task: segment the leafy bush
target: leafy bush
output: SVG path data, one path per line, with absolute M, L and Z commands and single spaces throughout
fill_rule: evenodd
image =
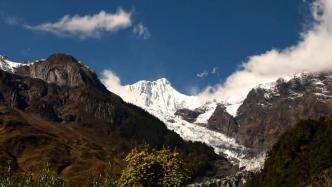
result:
M 155 187 L 162 186 L 173 186 L 171 187 L 183 186 L 190 180 L 189 171 L 185 167 L 184 163 L 180 156 L 178 152 L 165 148 L 159 151 L 148 149 L 150 148 L 145 148 L 141 150 L 135 149 L 130 153 L 127 156 L 125 160 L 128 162 L 128 166 L 123 172 L 121 177 L 118 183 L 120 187 L 144 186 L 151 186 Z

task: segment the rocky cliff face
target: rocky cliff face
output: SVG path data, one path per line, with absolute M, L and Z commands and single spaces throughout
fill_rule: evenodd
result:
M 233 137 L 235 136 L 238 130 L 238 125 L 236 121 L 233 116 L 228 113 L 223 105 L 218 105 L 212 115 L 209 119 L 207 125 L 208 128 L 222 133 L 228 136 Z
M 180 109 L 178 109 L 175 113 L 176 116 L 181 116 L 183 120 L 184 120 L 191 123 L 195 122 L 197 118 L 201 113 L 202 115 L 202 111 L 198 110 L 192 110 L 184 108 Z
M 23 66 L 16 69 L 17 74 L 13 75 L 2 71 L 0 76 L 1 78 L 1 88 L 2 100 L 4 104 L 23 110 L 41 113 L 43 116 L 55 121 L 83 121 L 87 116 L 83 114 L 88 114 L 89 117 L 93 116 L 98 119 L 113 119 L 114 109 L 115 104 L 119 104 L 123 101 L 117 96 L 108 92 L 103 93 L 104 89 L 101 83 L 97 83 L 98 79 L 84 79 L 83 77 L 94 74 L 92 72 L 88 72 L 85 74 L 79 73 L 79 69 L 83 66 L 77 63 L 69 61 L 70 65 L 65 65 L 66 61 L 58 65 L 48 61 L 44 61 L 28 66 Z M 71 72 L 74 68 L 78 72 Z M 78 73 L 75 75 L 68 75 L 71 73 Z M 97 85 L 96 88 L 94 84 L 90 84 L 91 81 Z M 93 94 L 100 97 L 93 97 Z M 30 78 L 30 72 L 31 74 L 33 78 Z M 84 80 L 89 80 L 86 82 L 82 81 Z M 66 80 L 67 77 L 71 80 Z
M 297 122 L 304 119 L 317 119 L 322 116 L 328 115 L 332 113 L 332 77 L 331 73 L 323 73 L 319 74 L 302 74 L 294 77 L 288 81 L 281 79 L 274 83 L 267 85 L 261 85 L 251 91 L 239 109 L 236 119 L 240 127 L 236 137 L 238 142 L 259 152 L 269 150 L 282 134 L 294 127 Z
M 42 60 L 31 64 L 26 66 L 19 66 L 14 68 L 17 75 L 25 76 L 40 79 L 45 81 L 48 83 L 54 83 L 60 86 L 76 87 L 81 86 L 91 86 L 96 87 L 100 89 L 104 89 L 104 86 L 100 82 L 97 77 L 95 73 L 87 67 L 79 63 L 77 59 L 69 55 L 63 54 L 54 54 L 50 56 L 45 60 Z

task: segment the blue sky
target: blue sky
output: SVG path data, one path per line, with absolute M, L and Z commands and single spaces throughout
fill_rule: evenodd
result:
M 176 88 L 185 93 L 191 92 L 193 88 L 202 89 L 207 86 L 222 82 L 244 62 L 251 56 L 260 54 L 272 49 L 282 49 L 295 44 L 298 40 L 302 31 L 311 24 L 310 3 L 302 0 L 253 0 L 249 1 L 239 0 L 208 0 L 132 1 L 121 0 L 116 1 L 46 0 L 32 0 L 28 2 L 21 0 L 0 0 L 0 38 L 1 44 L 0 53 L 18 61 L 43 58 L 54 52 L 65 52 L 73 55 L 95 70 L 99 74 L 106 69 L 110 69 L 119 76 L 124 84 L 133 83 L 139 80 L 152 80 L 162 77 L 169 79 Z M 86 15 L 94 16 L 105 10 L 105 14 L 114 15 L 118 13 L 120 9 L 130 15 L 130 25 L 123 25 L 113 29 L 101 29 L 89 34 L 76 33 L 64 34 L 43 30 L 39 26 L 45 23 L 56 23 L 67 14 L 71 18 L 75 15 L 82 17 Z M 140 25 L 142 31 L 140 36 L 139 31 Z

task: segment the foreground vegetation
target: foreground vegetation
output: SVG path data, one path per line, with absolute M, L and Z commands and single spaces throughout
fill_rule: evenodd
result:
M 133 149 L 125 158 L 128 164 L 121 176 L 117 181 L 112 176 L 109 168 L 102 174 L 97 177 L 93 177 L 85 186 L 90 187 L 131 187 L 135 186 L 140 187 L 176 187 L 185 186 L 190 179 L 190 172 L 185 166 L 184 162 L 180 155 L 177 151 L 166 148 L 159 150 L 149 149 L 151 148 Z M 21 175 L 13 175 L 8 166 L 8 171 L 3 172 L 0 178 L 0 187 L 66 187 L 71 185 L 62 177 L 52 172 L 48 169 L 45 169 L 38 174 L 31 174 L 25 173 Z
M 118 183 L 120 187 L 139 186 L 150 186 L 156 187 L 161 186 L 177 187 L 184 186 L 188 182 L 190 178 L 190 172 L 186 169 L 183 161 L 178 153 L 169 149 L 163 149 L 159 151 L 154 151 L 148 148 L 141 150 L 134 150 L 125 158 L 128 163 L 127 168 L 123 171 L 122 175 Z
M 312 120 L 302 121 L 292 130 L 283 135 L 271 150 L 264 165 L 264 169 L 248 182 L 246 186 L 261 187 L 298 186 L 332 186 L 332 118 L 322 118 L 318 121 Z

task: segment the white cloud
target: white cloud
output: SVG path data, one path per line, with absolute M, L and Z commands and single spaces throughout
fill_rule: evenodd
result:
M 136 102 L 137 96 L 132 93 L 127 87 L 122 85 L 121 82 L 120 78 L 111 70 L 104 70 L 102 73 L 101 77 L 101 81 L 107 88 L 109 90 L 114 93 L 118 95 L 126 101 L 129 102 L 137 104 Z
M 214 75 L 219 75 L 218 69 L 220 68 L 217 67 L 213 67 L 210 72 L 210 69 L 209 71 L 205 70 L 201 72 L 196 74 L 197 77 L 202 79 L 203 78 L 207 77 L 207 75 L 208 77 L 210 73 Z
M 209 73 L 205 70 L 204 71 L 196 74 L 197 77 L 199 78 L 203 78 L 207 77 Z
M 219 75 L 219 70 L 218 72 L 219 68 L 217 67 L 213 67 L 213 69 L 211 71 L 212 74 L 216 74 Z
M 130 27 L 132 23 L 131 17 L 131 13 L 126 11 L 122 9 L 118 9 L 114 14 L 103 11 L 99 12 L 98 14 L 81 16 L 77 15 L 72 16 L 70 15 L 66 15 L 57 21 L 55 22 L 49 22 L 40 24 L 35 26 L 25 25 L 25 27 L 29 29 L 41 31 L 48 32 L 52 33 L 58 36 L 77 36 L 83 39 L 90 37 L 95 38 L 100 37 L 103 32 L 115 32 L 121 29 L 124 29 Z
M 145 40 L 150 38 L 151 36 L 151 34 L 148 28 L 146 27 L 141 23 L 140 23 L 136 25 L 135 25 L 133 29 L 133 32 L 137 37 L 138 38 Z
M 249 91 L 258 84 L 268 82 L 275 81 L 277 78 L 285 76 L 291 76 L 296 73 L 305 72 L 315 72 L 332 71 L 332 0 L 316 0 L 312 5 L 312 14 L 316 22 L 314 24 L 311 29 L 308 30 L 301 33 L 301 40 L 296 44 L 280 51 L 275 49 L 266 52 L 260 55 L 251 56 L 247 62 L 243 63 L 240 69 L 227 78 L 227 80 L 222 84 L 206 88 L 203 92 L 199 94 L 203 99 L 219 99 L 226 100 L 230 102 L 238 102 L 244 99 Z

